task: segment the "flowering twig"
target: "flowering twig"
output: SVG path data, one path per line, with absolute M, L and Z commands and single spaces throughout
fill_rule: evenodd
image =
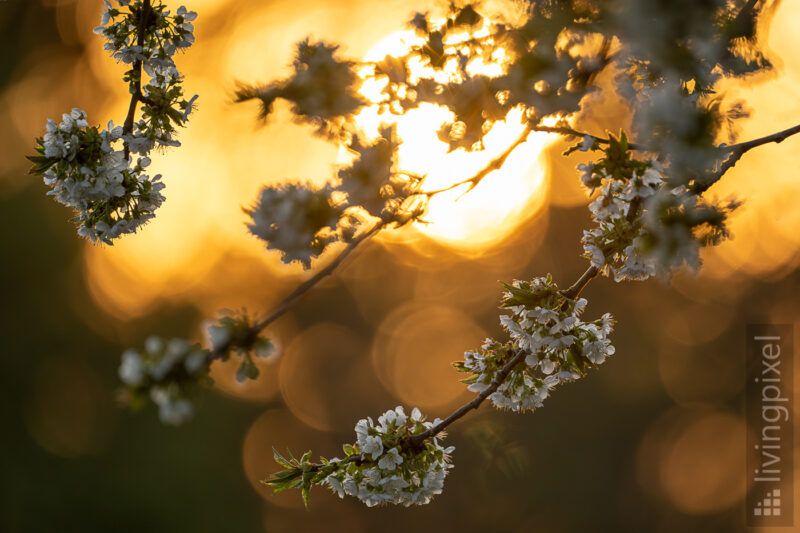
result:
M 355 248 L 387 227 L 391 223 L 384 221 L 380 221 L 352 241 L 325 267 L 301 284 L 278 304 L 262 319 L 252 324 L 247 334 L 241 339 L 246 343 L 252 340 L 264 329 L 283 315 L 295 305 L 299 299 L 326 277 L 332 274 Z M 458 182 L 448 187 L 438 190 L 412 193 L 412 196 L 422 196 L 431 197 L 453 189 L 464 184 L 471 184 L 468 192 L 490 173 L 501 168 L 509 156 L 520 144 L 524 143 L 532 130 L 529 124 L 516 140 L 503 152 L 470 178 Z M 216 347 L 209 354 L 210 361 L 219 358 L 235 346 L 237 340 L 232 339 Z
M 800 123 L 790 128 L 756 139 L 727 146 L 721 146 L 720 148 L 729 153 L 728 158 L 722 163 L 718 169 L 693 187 L 693 192 L 698 193 L 704 192 L 720 179 L 726 172 L 735 166 L 745 153 L 757 147 L 771 143 L 779 143 L 796 134 L 800 133 Z
M 266 317 L 254 323 L 245 337 L 249 339 L 256 337 L 260 332 L 287 312 L 307 293 L 320 282 L 335 271 L 342 263 L 359 245 L 375 235 L 386 226 L 386 222 L 380 221 L 375 224 L 368 230 L 360 234 L 347 244 L 331 262 L 297 287 L 269 312 Z M 216 347 L 208 355 L 209 360 L 217 359 L 235 347 L 236 339 L 232 339 Z
M 468 403 L 460 407 L 444 420 L 442 420 L 426 431 L 408 438 L 404 444 L 411 448 L 417 448 L 427 439 L 435 436 L 439 434 L 448 426 L 464 416 L 470 411 L 479 407 L 481 403 L 499 388 L 512 370 L 525 359 L 527 352 L 522 349 L 516 350 L 511 358 L 496 375 L 489 386 Z
M 133 131 L 136 109 L 139 102 L 146 102 L 146 97 L 142 94 L 141 87 L 141 83 L 142 67 L 143 63 L 141 59 L 136 59 L 132 67 L 132 77 L 133 85 L 131 89 L 131 98 L 127 114 L 123 126 L 123 135 L 130 135 Z M 137 46 L 142 47 L 144 44 L 146 26 L 151 15 L 151 0 L 144 0 L 140 13 L 138 29 Z M 130 152 L 128 141 L 124 141 L 124 152 L 126 160 L 129 156 Z
M 531 130 L 537 132 L 555 133 L 565 136 L 571 136 L 583 138 L 589 138 L 594 142 L 605 145 L 612 143 L 609 139 L 578 131 L 573 128 L 565 126 L 554 126 L 538 125 L 532 127 Z M 648 151 L 647 147 L 641 144 L 633 143 L 628 143 L 629 149 L 636 151 Z
M 183 98 L 182 77 L 171 56 L 193 45 L 195 14 L 182 6 L 172 15 L 159 0 L 117 0 L 117 8 L 107 1 L 101 22 L 93 31 L 106 39 L 104 47 L 114 59 L 131 66 L 123 76 L 131 96 L 128 112 L 122 127 L 109 122 L 107 129 L 90 125 L 85 112 L 77 108 L 63 115 L 61 124 L 48 119 L 44 136 L 36 141 L 36 155 L 28 157 L 35 164 L 30 172 L 41 175 L 46 185 L 53 189 L 48 193 L 61 204 L 74 208 L 79 235 L 96 242 L 111 244 L 120 236 L 134 232 L 153 217 L 163 202 L 161 175 L 150 176 L 145 169 L 152 163 L 149 154 L 156 146 L 180 146 L 174 136 L 177 127 L 185 126 L 197 96 L 187 100 Z M 141 120 L 135 122 L 138 103 L 144 103 Z M 143 72 L 150 76 L 146 83 L 142 81 Z M 114 148 L 121 141 L 121 149 Z

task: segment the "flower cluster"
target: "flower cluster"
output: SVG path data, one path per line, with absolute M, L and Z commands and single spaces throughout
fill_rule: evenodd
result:
M 296 260 L 309 269 L 311 260 L 319 255 L 329 243 L 339 240 L 335 231 L 339 218 L 343 212 L 343 207 L 335 202 L 332 197 L 332 189 L 329 185 L 317 190 L 300 184 L 287 183 L 275 186 L 266 186 L 262 188 L 257 205 L 245 212 L 252 218 L 248 226 L 250 232 L 267 243 L 267 249 L 280 250 L 282 259 L 286 264 Z
M 398 171 L 394 166 L 398 148 L 401 143 L 397 136 L 395 127 L 381 127 L 378 138 L 368 144 L 355 135 L 347 148 L 356 156 L 352 164 L 339 170 L 338 175 L 341 184 L 336 188 L 346 194 L 346 203 L 347 207 L 364 209 L 369 215 L 388 221 L 405 222 L 409 214 L 402 212 L 403 202 L 416 191 L 422 179 L 420 176 Z
M 335 137 L 343 132 L 343 127 L 351 116 L 367 103 L 357 92 L 358 77 L 355 72 L 353 62 L 336 58 L 338 47 L 319 42 L 312 42 L 307 39 L 297 44 L 296 56 L 292 66 L 294 71 L 293 76 L 288 79 L 262 87 L 254 86 L 241 86 L 237 91 L 237 101 L 241 102 L 256 99 L 261 101 L 261 115 L 264 119 L 271 113 L 273 104 L 276 99 L 284 99 L 292 103 L 292 109 L 298 119 L 316 126 L 318 133 Z
M 435 495 L 442 493 L 444 480 L 452 466 L 450 457 L 455 448 L 441 446 L 440 439 L 445 437 L 443 431 L 418 443 L 413 443 L 413 437 L 421 435 L 436 425 L 440 421 L 426 422 L 419 409 L 414 408 L 409 417 L 400 405 L 395 409 L 387 411 L 378 418 L 377 424 L 370 418 L 359 420 L 355 427 L 357 443 L 343 445 L 345 458 L 322 459 L 321 464 L 309 464 L 310 452 L 305 454 L 301 460 L 286 459 L 276 452 L 275 460 L 287 469 L 264 481 L 278 492 L 290 488 L 302 488 L 304 498 L 308 504 L 308 491 L 313 484 L 326 485 L 341 498 L 347 495 L 356 497 L 370 507 L 390 503 L 407 506 L 428 504 Z
M 385 223 L 404 224 L 423 213 L 424 205 L 406 209 L 405 201 L 417 190 L 422 178 L 398 170 L 395 163 L 398 141 L 393 128 L 384 128 L 373 142 L 366 143 L 358 136 L 353 136 L 348 147 L 355 157 L 351 164 L 339 170 L 334 184 L 316 188 L 295 183 L 287 183 L 262 188 L 257 204 L 246 212 L 252 220 L 248 225 L 250 232 L 267 243 L 267 248 L 280 250 L 283 262 L 299 261 L 306 268 L 310 268 L 311 260 L 319 256 L 329 244 L 339 241 L 350 242 L 369 219 L 379 218 Z
M 121 7 L 128 7 L 128 12 L 115 8 L 106 0 L 106 7 L 101 26 L 95 27 L 95 33 L 103 35 L 106 39 L 105 49 L 118 61 L 131 65 L 124 78 L 130 85 L 131 93 L 143 103 L 142 116 L 123 137 L 131 152 L 145 154 L 157 146 L 180 146 L 179 142 L 174 138 L 175 127 L 183 125 L 192 111 L 197 95 L 188 100 L 184 99 L 182 85 L 183 77 L 176 67 L 173 57 L 179 51 L 187 49 L 195 42 L 193 23 L 198 15 L 181 6 L 173 16 L 159 1 L 150 6 L 150 0 L 117 0 Z M 150 78 L 146 84 L 142 78 L 142 69 Z
M 696 270 L 700 266 L 699 250 L 701 246 L 716 244 L 728 235 L 725 223 L 727 213 L 737 205 L 733 204 L 723 208 L 705 203 L 683 185 L 671 187 L 661 164 L 657 160 L 639 161 L 631 158 L 624 132 L 619 140 L 611 137 L 609 147 L 604 150 L 604 157 L 592 163 L 579 165 L 583 184 L 592 191 L 600 190 L 589 206 L 596 226 L 584 232 L 582 239 L 585 255 L 600 272 L 617 280 L 644 280 L 655 275 L 666 275 L 673 269 L 686 265 Z M 580 150 L 599 150 L 596 143 L 591 145 L 584 138 Z
M 423 443 L 420 449 L 413 449 L 404 444 L 408 438 L 426 431 L 440 421 L 426 422 L 419 409 L 414 408 L 410 416 L 406 415 L 402 407 L 398 405 L 396 409 L 387 411 L 378 418 L 376 425 L 371 418 L 359 420 L 355 427 L 357 442 L 352 446 L 345 446 L 344 450 L 348 457 L 358 456 L 358 461 L 329 461 L 336 469 L 325 478 L 324 483 L 343 499 L 345 494 L 356 497 L 370 507 L 385 503 L 402 504 L 406 506 L 427 504 L 434 496 L 441 493 L 445 477 L 452 466 L 450 456 L 455 447 L 441 447 L 439 439 L 444 437 L 441 433 Z
M 604 314 L 600 319 L 586 323 L 579 318 L 588 302 L 584 299 L 571 300 L 562 295 L 549 275 L 529 282 L 516 281 L 505 289 L 504 304 L 513 314 L 501 316 L 501 323 L 510 336 L 510 343 L 501 343 L 488 339 L 479 352 L 465 352 L 465 361 L 454 364 L 459 371 L 474 374 L 464 382 L 469 384 L 469 391 L 481 393 L 490 387 L 499 371 L 521 350 L 525 355 L 524 363 L 511 370 L 494 392 L 489 395 L 495 407 L 520 412 L 533 410 L 540 407 L 551 391 L 561 383 L 573 381 L 585 375 L 587 369 L 601 364 L 615 351 L 608 338 L 614 322 L 609 314 Z
M 629 179 L 615 179 L 604 166 L 589 164 L 580 166 L 583 184 L 591 189 L 598 188 L 600 194 L 588 205 L 596 226 L 584 232 L 582 239 L 585 254 L 592 264 L 606 275 L 613 275 L 617 282 L 625 279 L 642 280 L 656 274 L 656 262 L 651 258 L 645 257 L 641 244 L 642 229 L 638 214 L 632 211 L 642 209 L 647 199 L 659 193 L 663 183 L 657 162 L 653 162 L 651 167 L 642 167 L 632 172 Z
M 158 337 L 149 337 L 145 342 L 144 351 L 129 349 L 123 353 L 118 374 L 125 386 L 123 393 L 123 400 L 134 408 L 142 407 L 149 399 L 158 406 L 160 420 L 165 424 L 176 425 L 181 424 L 193 414 L 193 405 L 191 399 L 192 390 L 207 379 L 209 367 L 208 353 L 197 345 L 191 345 L 180 339 L 173 339 L 166 341 Z
M 259 375 L 259 370 L 254 361 L 253 356 L 260 358 L 269 358 L 275 354 L 275 347 L 269 339 L 258 334 L 258 328 L 254 325 L 246 312 L 235 314 L 226 311 L 217 322 L 206 327 L 211 344 L 214 358 L 227 361 L 233 352 L 237 352 L 242 360 L 237 372 L 236 378 L 240 383 L 248 379 L 256 379 Z
M 165 201 L 161 191 L 164 187 L 160 174 L 152 177 L 144 171 L 151 161 L 148 157 L 137 158 L 135 164 L 120 150 L 115 150 L 113 146 L 123 136 L 122 128 L 110 122 L 106 131 L 88 125 L 85 112 L 74 108 L 71 113 L 63 115 L 61 124 L 48 119 L 45 135 L 36 148 L 40 155 L 29 158 L 35 163 L 33 172 L 41 174 L 46 185 L 53 189 L 47 193 L 60 203 L 74 209 L 76 214 L 75 221 L 79 226 L 78 234 L 93 241 L 99 240 L 108 244 L 122 234 L 131 233 L 154 216 L 154 211 Z
M 119 8 L 127 7 L 126 13 L 107 2 L 102 25 L 94 30 L 107 38 L 106 47 L 117 60 L 134 65 L 125 74 L 134 103 L 143 102 L 142 118 L 135 124 L 132 111 L 122 127 L 109 122 L 107 129 L 90 126 L 84 111 L 77 109 L 63 115 L 61 123 L 48 119 L 44 137 L 37 140 L 36 155 L 29 158 L 34 164 L 32 172 L 43 176 L 45 184 L 53 189 L 48 193 L 61 203 L 75 209 L 78 234 L 91 240 L 112 244 L 114 239 L 124 234 L 133 233 L 142 225 L 154 217 L 154 212 L 163 202 L 161 175 L 151 176 L 144 171 L 150 163 L 149 152 L 156 146 L 179 146 L 174 137 L 175 127 L 185 123 L 197 97 L 187 101 L 182 98 L 181 77 L 171 58 L 177 50 L 184 49 L 194 41 L 192 21 L 197 15 L 180 8 L 174 17 L 159 4 L 150 7 L 150 1 L 118 0 Z M 142 88 L 141 67 L 151 76 L 150 82 Z

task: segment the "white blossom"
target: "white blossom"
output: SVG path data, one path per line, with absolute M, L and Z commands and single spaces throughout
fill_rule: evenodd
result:
M 128 350 L 123 353 L 121 364 L 119 370 L 119 376 L 123 383 L 132 386 L 137 386 L 141 384 L 145 376 L 145 366 L 139 353 L 134 350 Z
M 450 460 L 454 447 L 441 447 L 440 439 L 444 437 L 443 433 L 427 439 L 427 444 L 420 449 L 407 447 L 404 443 L 406 439 L 432 428 L 439 420 L 427 423 L 418 408 L 413 408 L 410 418 L 406 416 L 403 408 L 399 406 L 380 415 L 377 424 L 370 418 L 361 419 L 355 424 L 356 443 L 353 453 L 357 454 L 359 461 L 333 459 L 328 462 L 335 470 L 322 481 L 339 497 L 347 495 L 356 497 L 370 507 L 387 503 L 400 504 L 407 506 L 428 503 L 434 495 L 441 493 L 445 477 L 452 466 Z
M 378 463 L 379 468 L 383 470 L 394 470 L 398 465 L 402 464 L 403 460 L 402 456 L 398 452 L 398 448 L 394 447 L 386 452 L 380 459 Z
M 380 457 L 384 450 L 383 447 L 383 442 L 381 438 L 377 436 L 367 436 L 361 444 L 361 448 L 364 453 L 372 456 L 372 460 L 376 460 Z
M 456 365 L 459 371 L 473 373 L 468 389 L 477 393 L 485 391 L 493 382 L 498 371 L 520 350 L 524 353 L 525 365 L 514 368 L 492 394 L 487 396 L 497 408 L 521 412 L 540 408 L 554 387 L 565 381 L 572 381 L 582 376 L 586 365 L 599 365 L 615 351 L 607 336 L 611 332 L 612 318 L 607 314 L 597 321 L 585 322 L 579 318 L 587 304 L 586 299 L 568 300 L 561 295 L 548 276 L 523 283 L 518 281 L 511 285 L 505 299 L 511 314 L 500 316 L 501 323 L 509 335 L 510 343 L 504 344 L 489 340 L 483 345 L 481 353 L 467 352 L 464 361 Z M 515 293 L 524 295 L 525 305 L 513 305 Z
M 251 233 L 265 241 L 268 249 L 276 249 L 280 251 L 284 262 L 298 261 L 308 268 L 312 259 L 321 253 L 326 245 L 337 238 L 333 232 L 342 211 L 331 202 L 332 188 L 313 189 L 297 184 L 284 184 L 276 187 L 264 187 L 261 191 L 257 206 L 247 211 L 253 221 L 248 226 Z
M 150 394 L 152 400 L 158 407 L 159 417 L 162 423 L 169 425 L 180 425 L 192 416 L 194 409 L 193 404 L 186 398 L 181 396 L 179 392 L 173 387 L 166 388 L 158 387 L 153 387 Z
M 159 337 L 151 336 L 146 339 L 142 351 L 131 349 L 125 351 L 122 355 L 119 371 L 120 378 L 125 385 L 128 400 L 132 400 L 136 397 L 148 398 L 158 406 L 160 420 L 166 424 L 177 425 L 189 418 L 193 411 L 193 405 L 189 397 L 190 389 L 202 380 L 209 370 L 209 360 L 206 352 L 197 345 L 192 345 L 181 339 L 171 339 L 167 341 Z
M 134 163 L 131 153 L 146 156 L 156 146 L 176 146 L 180 144 L 175 138 L 175 126 L 183 125 L 194 107 L 196 96 L 188 101 L 182 99 L 181 77 L 170 56 L 176 51 L 172 41 L 180 41 L 178 47 L 186 47 L 194 41 L 192 21 L 197 15 L 182 8 L 180 17 L 171 17 L 161 4 L 151 5 L 151 13 L 161 19 L 150 24 L 143 30 L 134 15 L 145 6 L 138 0 L 130 10 L 119 10 L 106 0 L 101 22 L 94 32 L 107 38 L 104 47 L 116 60 L 132 66 L 125 74 L 131 94 L 136 95 L 140 89 L 146 97 L 140 101 L 146 108 L 141 119 L 126 131 L 109 121 L 107 130 L 90 126 L 85 113 L 77 108 L 63 115 L 60 124 L 48 118 L 45 133 L 38 148 L 41 157 L 32 158 L 36 164 L 34 171 L 41 174 L 46 185 L 52 189 L 48 194 L 61 203 L 75 209 L 79 235 L 92 241 L 111 244 L 122 235 L 132 233 L 155 216 L 154 212 L 164 201 L 159 175 L 152 177 L 143 171 L 150 163 L 149 157 L 141 157 Z M 134 79 L 139 79 L 137 71 L 140 65 L 151 80 L 142 79 L 140 85 Z M 167 106 L 180 113 L 182 119 L 164 110 Z M 129 6 L 131 1 L 116 0 L 118 6 Z

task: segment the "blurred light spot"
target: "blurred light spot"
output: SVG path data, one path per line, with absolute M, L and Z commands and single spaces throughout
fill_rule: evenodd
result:
M 486 337 L 485 332 L 468 316 L 456 308 L 417 302 L 397 308 L 381 324 L 372 346 L 372 363 L 381 382 L 408 407 L 417 406 L 431 416 L 436 416 L 431 410 L 443 410 L 470 396 L 465 385 L 459 382 L 464 376 L 456 372 L 449 363 L 461 359 L 464 351 L 477 348 Z
M 547 197 L 547 185 L 540 156 L 546 145 L 556 137 L 550 134 L 534 133 L 508 157 L 501 169 L 491 173 L 470 191 L 467 184 L 431 198 L 428 211 L 424 217 L 429 224 L 416 223 L 414 228 L 458 249 L 469 251 L 480 250 L 497 243 L 516 229 L 520 223 L 540 211 Z M 366 108 L 356 117 L 359 123 L 370 135 L 377 135 L 380 124 L 396 124 L 398 135 L 403 140 L 398 152 L 399 169 L 426 176 L 422 190 L 438 190 L 473 176 L 514 142 L 524 129 L 521 110 L 513 109 L 504 121 L 495 123 L 484 137 L 485 150 L 470 152 L 460 149 L 448 153 L 448 145 L 439 139 L 437 132 L 444 123 L 454 120 L 453 112 L 442 106 L 422 102 L 418 108 L 410 110 L 399 116 L 388 113 L 379 113 L 378 104 Z M 386 55 L 400 56 L 406 53 L 412 43 L 417 39 L 412 31 L 394 33 L 374 46 L 365 57 L 366 62 L 382 60 Z M 365 97 L 374 102 L 378 102 L 380 87 L 369 81 L 361 90 Z M 487 75 L 498 75 L 499 63 L 480 66 L 475 62 L 470 64 Z M 412 76 L 424 74 L 424 67 L 411 63 Z
M 739 301 L 750 285 L 743 275 L 730 268 L 719 256 L 714 248 L 702 251 L 703 267 L 698 273 L 683 270 L 676 272 L 670 281 L 670 287 L 674 289 L 687 299 L 702 304 L 714 304 L 732 307 Z
M 273 448 L 285 456 L 288 447 L 298 459 L 307 450 L 312 449 L 315 460 L 319 456 L 332 457 L 338 452 L 341 456 L 341 444 L 336 445 L 322 433 L 314 430 L 303 424 L 284 409 L 273 409 L 263 412 L 249 427 L 243 442 L 243 464 L 244 472 L 254 490 L 266 501 L 277 506 L 299 509 L 304 508 L 299 490 L 288 490 L 276 495 L 271 494 L 273 490 L 260 482 L 282 468 L 273 459 Z M 318 488 L 311 493 L 316 508 L 321 505 L 329 505 L 336 497 L 327 490 Z
M 311 427 L 321 430 L 340 430 L 354 426 L 357 420 L 372 414 L 376 416 L 387 408 L 394 407 L 373 372 L 368 360 L 369 352 L 358 333 L 339 325 L 324 323 L 310 327 L 298 334 L 287 347 L 280 371 L 280 389 L 287 406 L 295 416 Z
M 746 489 L 745 444 L 745 423 L 740 417 L 729 412 L 704 410 L 700 411 L 675 411 L 663 416 L 651 425 L 641 442 L 637 454 L 637 474 L 641 486 L 652 495 L 664 500 L 682 513 L 693 515 L 713 514 L 735 506 L 744 498 Z
M 730 306 L 718 305 L 703 305 L 686 303 L 660 321 L 656 326 L 669 337 L 685 345 L 691 346 L 712 341 L 724 332 L 729 326 L 733 318 L 733 310 Z
M 329 492 L 327 488 L 319 487 L 314 487 L 311 492 L 311 512 L 305 509 L 287 508 L 271 506 L 264 506 L 263 515 L 264 531 L 268 533 L 288 533 L 326 531 L 324 532 L 347 531 L 347 533 L 359 533 L 367 531 L 365 515 L 363 511 L 363 504 L 357 501 L 342 501 L 337 498 L 330 505 L 320 506 L 318 500 L 320 494 Z M 326 502 L 329 498 L 327 493 L 324 497 Z

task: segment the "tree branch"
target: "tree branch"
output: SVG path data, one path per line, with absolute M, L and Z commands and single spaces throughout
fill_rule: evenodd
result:
M 598 275 L 600 271 L 597 267 L 592 265 L 586 270 L 577 281 L 567 289 L 560 292 L 566 299 L 574 300 L 578 296 L 583 289 L 592 279 Z
M 428 438 L 434 437 L 440 433 L 449 425 L 466 415 L 470 410 L 478 408 L 483 401 L 497 390 L 504 381 L 508 375 L 516 366 L 522 362 L 526 355 L 525 351 L 518 348 L 512 357 L 495 376 L 490 385 L 471 401 L 459 408 L 446 418 L 422 433 L 410 437 L 405 441 L 404 445 L 410 448 L 417 448 Z
M 569 127 L 536 125 L 536 126 L 532 127 L 532 131 L 541 132 L 554 133 L 566 136 L 571 136 L 584 138 L 588 136 L 600 144 L 609 144 L 611 140 L 579 131 Z M 628 145 L 631 150 L 640 151 L 650 151 L 645 145 L 629 142 Z
M 411 196 L 425 196 L 429 198 L 433 196 L 456 188 L 466 184 L 470 185 L 465 194 L 473 189 L 490 173 L 501 168 L 512 152 L 520 145 L 525 142 L 533 129 L 530 125 L 526 125 L 526 127 L 517 139 L 498 156 L 492 160 L 482 169 L 477 173 L 468 179 L 462 180 L 451 185 L 437 190 L 416 192 Z
M 723 150 L 729 152 L 729 156 L 725 161 L 721 163 L 720 167 L 703 180 L 692 187 L 692 191 L 699 194 L 704 192 L 720 179 L 729 170 L 735 166 L 745 153 L 753 149 L 769 143 L 779 143 L 796 134 L 800 133 L 800 124 L 789 128 L 763 137 L 740 143 L 726 146 L 719 147 Z
M 291 293 L 266 317 L 253 326 L 259 331 L 263 329 L 276 320 L 292 307 L 294 303 L 325 278 L 333 273 L 338 267 L 359 245 L 373 236 L 386 226 L 385 222 L 381 221 L 372 226 L 369 230 L 358 236 L 352 241 L 325 267 L 320 270 L 313 276 L 301 284 Z
M 507 363 L 496 373 L 494 378 L 488 387 L 469 402 L 456 410 L 448 417 L 424 432 L 407 439 L 405 445 L 411 448 L 417 448 L 428 438 L 436 436 L 451 424 L 464 416 L 473 409 L 477 409 L 483 401 L 496 391 L 515 367 L 522 362 L 526 354 L 524 350 L 518 349 Z M 600 273 L 598 268 L 591 265 L 572 286 L 560 293 L 566 298 L 575 299 L 583 288 Z
M 131 85 L 132 83 L 131 98 L 127 115 L 123 125 L 123 135 L 130 135 L 133 130 L 135 116 L 137 105 L 140 101 L 148 102 L 141 90 L 142 60 L 135 60 L 131 72 Z M 144 44 L 145 32 L 151 13 L 151 0 L 144 0 L 140 14 L 137 39 L 137 46 L 142 47 Z M 128 142 L 124 140 L 124 155 L 126 160 L 130 157 L 130 152 Z
M 267 316 L 253 325 L 248 333 L 253 337 L 257 335 L 265 328 L 283 315 L 293 307 L 295 303 L 326 277 L 332 274 L 351 253 L 361 244 L 376 234 L 388 224 L 384 221 L 380 221 L 367 230 L 356 237 L 327 265 L 307 280 L 302 283 L 271 310 Z M 233 339 L 212 351 L 207 360 L 215 360 L 235 346 Z

